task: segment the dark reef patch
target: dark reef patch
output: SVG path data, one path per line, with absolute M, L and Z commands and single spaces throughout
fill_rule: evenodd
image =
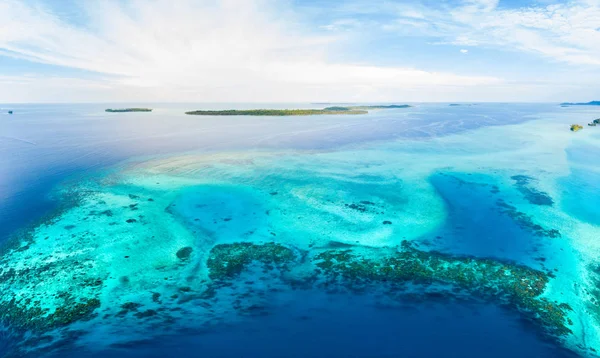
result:
M 524 197 L 528 202 L 535 205 L 539 205 L 552 206 L 554 203 L 552 198 L 546 193 L 538 190 L 531 186 L 531 182 L 536 180 L 534 178 L 524 175 L 515 175 L 510 178 L 515 181 L 515 185 L 517 189 Z
M 176 255 L 180 260 L 184 261 L 189 259 L 193 250 L 193 248 L 191 247 L 183 247 L 177 251 Z
M 498 199 L 496 203 L 501 213 L 503 213 L 507 215 L 515 221 L 522 229 L 532 232 L 535 236 L 555 238 L 561 237 L 560 232 L 556 229 L 547 229 L 538 224 L 536 224 L 530 216 L 522 212 L 518 211 L 516 207 L 511 205 L 507 203 L 503 199 Z
M 572 333 L 568 326 L 570 321 L 567 315 L 572 308 L 566 303 L 551 302 L 542 297 L 550 278 L 549 273 L 513 263 L 481 258 L 457 256 L 435 252 L 427 252 L 416 249 L 409 242 L 404 241 L 400 250 L 384 249 L 329 249 L 309 254 L 312 273 L 301 278 L 285 276 L 284 280 L 293 286 L 308 287 L 313 285 L 334 292 L 344 289 L 357 293 L 368 292 L 375 286 L 392 285 L 391 291 L 396 295 L 407 289 L 407 284 L 420 286 L 435 298 L 444 299 L 454 296 L 467 295 L 515 309 L 527 319 L 536 323 L 547 333 L 553 336 L 562 336 Z M 208 264 L 211 280 L 230 280 L 241 273 L 251 262 L 256 262 L 289 270 L 305 261 L 291 249 L 280 244 L 270 243 L 261 245 L 249 243 L 219 244 L 211 250 Z M 427 289 L 438 286 L 442 289 L 436 292 Z
M 274 243 L 268 243 L 261 245 L 243 242 L 242 243 L 226 244 L 217 245 L 211 251 L 207 262 L 207 266 L 209 270 L 209 277 L 214 280 L 224 279 L 233 277 L 242 272 L 245 267 L 255 261 L 265 264 L 272 264 L 284 269 L 296 256 L 293 250 L 282 245 Z
M 157 315 L 157 311 L 152 309 L 148 309 L 148 310 L 137 312 L 133 315 L 140 319 L 145 318 L 152 317 Z
M 332 249 L 347 248 L 351 248 L 355 246 L 355 245 L 350 244 L 342 242 L 336 241 L 329 241 L 326 246 L 328 248 Z

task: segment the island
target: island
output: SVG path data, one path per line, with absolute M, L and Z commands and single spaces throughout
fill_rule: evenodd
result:
M 573 124 L 572 126 L 571 124 L 570 130 L 574 132 L 576 132 L 584 128 L 582 127 L 584 126 L 582 126 L 578 124 Z
M 241 115 L 254 116 L 294 116 L 317 115 L 338 115 L 367 114 L 369 109 L 386 109 L 407 108 L 412 107 L 409 105 L 375 105 L 371 106 L 350 106 L 346 107 L 338 106 L 328 107 L 321 109 L 262 109 L 240 110 L 228 109 L 230 110 L 198 110 L 186 112 L 184 114 L 193 115 L 235 116 Z
M 347 114 L 364 114 L 368 113 L 367 111 L 341 110 L 311 109 L 256 109 L 252 110 L 200 110 L 185 112 L 185 114 L 190 115 L 236 116 L 240 116 L 244 115 L 249 116 L 292 116 L 315 115 L 324 115 Z
M 153 109 L 145 108 L 124 108 L 122 109 L 106 109 L 105 112 L 117 113 L 126 112 L 151 112 L 152 110 Z
M 404 105 L 374 105 L 360 106 L 356 106 L 346 107 L 346 108 L 355 110 L 358 109 L 362 109 L 366 110 L 373 109 L 400 109 L 413 107 L 410 105 L 402 104 Z
M 8 114 L 13 114 L 13 112 L 14 111 L 10 110 L 9 109 Z
M 600 101 L 589 101 L 591 102 L 579 103 L 574 103 L 568 102 L 562 103 L 559 105 L 564 106 L 579 106 L 583 105 L 596 106 L 600 106 Z

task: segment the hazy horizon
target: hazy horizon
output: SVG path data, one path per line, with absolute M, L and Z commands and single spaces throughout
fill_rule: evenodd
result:
M 595 99 L 586 100 L 556 101 L 404 101 L 400 100 L 396 101 L 328 101 L 321 102 L 311 101 L 271 101 L 267 102 L 261 101 L 234 101 L 180 101 L 130 101 L 90 102 L 78 102 L 74 101 L 56 102 L 12 102 L 0 103 L 0 105 L 34 105 L 38 104 L 49 105 L 62 105 L 77 104 L 82 105 L 86 104 L 93 105 L 99 105 L 104 104 L 108 105 L 133 104 L 137 104 L 141 105 L 148 104 L 164 104 L 168 105 L 185 104 L 279 104 L 325 105 L 328 104 L 359 104 L 363 103 L 372 104 L 464 104 L 548 104 L 575 103 L 583 103 L 593 101 Z

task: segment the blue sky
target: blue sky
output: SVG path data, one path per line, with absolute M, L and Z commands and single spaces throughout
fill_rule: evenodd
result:
M 368 101 L 391 102 L 431 101 L 585 101 L 600 98 L 600 0 L 555 1 L 481 0 L 432 1 L 356 0 L 201 0 L 75 1 L 0 0 L 0 102 L 119 102 L 138 101 L 244 102 Z

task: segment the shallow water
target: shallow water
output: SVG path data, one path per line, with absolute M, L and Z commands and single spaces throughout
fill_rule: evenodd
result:
M 569 124 L 599 117 L 597 109 L 565 108 L 549 104 L 483 104 L 453 107 L 441 104 L 419 104 L 410 109 L 382 110 L 359 116 L 267 117 L 194 117 L 181 114 L 200 105 L 153 105 L 153 113 L 104 114 L 104 105 L 12 105 L 15 115 L 0 115 L 0 162 L 0 238 L 17 249 L 6 251 L 2 260 L 4 274 L 10 268 L 22 273 L 19 279 L 4 280 L 2 300 L 38 299 L 51 312 L 64 303 L 61 292 L 70 292 L 74 300 L 96 298 L 101 302 L 88 316 L 44 331 L 47 338 L 37 340 L 29 354 L 71 356 L 197 356 L 308 356 L 351 357 L 394 356 L 449 357 L 594 355 L 599 343 L 594 270 L 598 251 L 600 191 L 596 189 L 600 171 L 593 154 L 600 148 L 600 131 L 568 132 Z M 406 240 L 425 252 L 435 251 L 451 262 L 462 257 L 487 258 L 514 268 L 521 264 L 551 275 L 540 299 L 570 304 L 563 324 L 573 332 L 556 338 L 541 319 L 524 312 L 524 301 L 504 300 L 512 291 L 490 294 L 457 292 L 461 284 L 445 275 L 438 293 L 422 295 L 437 284 L 416 282 L 379 293 L 391 282 L 375 280 L 359 290 L 352 284 L 311 279 L 313 255 L 330 250 L 345 250 L 377 257 L 379 251 L 400 246 Z M 287 270 L 249 267 L 215 290 L 207 264 L 215 245 L 249 242 L 259 245 L 272 241 L 292 249 L 299 261 Z M 13 353 L 22 336 L 7 334 L 7 350 Z M 4 318 L 10 332 L 18 334 L 17 320 Z M 13 236 L 28 225 L 33 227 L 25 239 Z M 211 108 L 248 107 L 244 105 L 213 104 Z M 46 280 L 47 270 L 56 271 Z

